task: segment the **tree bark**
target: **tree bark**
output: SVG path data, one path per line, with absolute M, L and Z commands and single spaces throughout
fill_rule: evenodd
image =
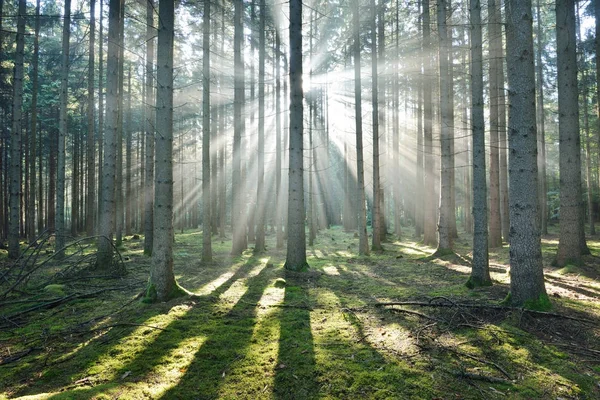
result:
M 68 80 L 69 62 L 70 14 L 70 10 L 71 0 L 65 0 L 64 7 L 64 17 L 62 38 L 61 77 L 59 119 L 59 127 L 57 159 L 57 175 L 56 212 L 55 219 L 56 239 L 55 244 L 56 258 L 61 259 L 64 255 L 64 249 L 66 242 L 65 217 L 65 213 L 66 155 L 65 146 L 67 131 L 68 107 Z
M 424 236 L 423 241 L 425 245 L 437 245 L 436 228 L 435 181 L 433 149 L 433 114 L 432 91 L 432 81 L 431 77 L 433 76 L 431 55 L 431 44 L 430 9 L 429 0 L 422 0 L 423 4 L 423 42 L 424 65 L 423 69 L 424 73 L 423 99 L 424 107 L 424 167 L 424 188 L 423 199 L 424 217 L 423 228 Z
M 371 72 L 372 94 L 372 130 L 373 152 L 373 203 L 371 219 L 372 223 L 372 251 L 379 251 L 383 250 L 381 243 L 381 231 L 380 226 L 382 221 L 381 210 L 381 201 L 379 153 L 379 121 L 378 78 L 377 35 L 377 28 L 376 24 L 377 18 L 376 4 L 375 0 L 371 0 Z
M 492 285 L 489 271 L 487 209 L 487 202 L 485 136 L 483 81 L 482 29 L 480 0 L 470 0 L 471 60 L 471 101 L 472 105 L 471 112 L 473 144 L 473 159 L 472 163 L 473 179 L 473 207 L 472 211 L 474 223 L 473 240 L 473 254 L 472 271 L 467 285 L 471 287 Z
M 154 235 L 148 296 L 158 301 L 165 301 L 177 295 L 178 288 L 173 274 L 173 244 L 174 240 L 173 221 L 173 118 L 173 53 L 174 31 L 174 2 L 162 0 L 159 4 L 159 16 L 157 54 L 157 84 L 156 107 L 156 144 L 154 220 Z
M 20 234 L 20 217 L 21 209 L 20 198 L 22 193 L 21 176 L 21 152 L 20 154 L 22 139 L 21 124 L 23 97 L 24 63 L 24 43 L 26 11 L 26 0 L 19 0 L 18 5 L 17 30 L 17 43 L 15 57 L 14 72 L 13 95 L 13 105 L 11 139 L 10 178 L 10 193 L 9 202 L 10 212 L 8 236 L 9 242 L 8 256 L 12 259 L 17 259 L 20 255 L 20 246 L 19 242 Z
M 154 91 L 154 45 L 156 29 L 154 25 L 154 0 L 147 0 L 146 5 L 146 48 L 145 95 L 146 111 L 145 132 L 146 136 L 145 145 L 145 170 L 144 213 L 144 254 L 148 255 L 152 254 L 153 243 L 154 183 L 154 177 L 155 129 L 154 125 L 155 121 L 154 104 L 155 104 Z
M 259 7 L 259 66 L 258 89 L 258 148 L 257 154 L 258 158 L 257 169 L 257 187 L 256 220 L 255 253 L 261 253 L 266 250 L 265 243 L 265 220 L 264 216 L 265 208 L 265 190 L 264 186 L 265 176 L 265 110 L 265 55 L 266 51 L 265 32 L 265 27 L 266 9 L 265 0 L 260 0 Z
M 585 243 L 583 229 L 583 201 L 581 193 L 581 173 L 579 120 L 577 74 L 575 5 L 574 0 L 556 0 L 557 34 L 557 68 L 559 112 L 559 137 L 560 209 L 559 241 L 556 262 L 559 267 L 571 263 L 579 263 Z
M 94 93 L 95 61 L 95 10 L 96 0 L 90 0 L 89 48 L 87 94 L 87 152 L 87 181 L 86 204 L 86 234 L 91 237 L 94 233 L 95 199 L 96 182 L 95 171 L 95 98 Z
M 437 7 L 437 12 L 439 40 L 440 102 L 441 128 L 440 143 L 441 141 L 441 168 L 440 191 L 440 207 L 438 225 L 438 245 L 437 252 L 445 252 L 453 249 L 453 242 L 450 219 L 455 217 L 452 207 L 451 193 L 452 187 L 451 181 L 452 175 L 452 130 L 450 92 L 450 87 L 448 59 L 448 40 L 446 20 L 446 15 L 447 5 L 446 0 L 438 0 Z
M 242 2 L 235 2 L 234 15 L 234 121 L 233 153 L 232 170 L 232 218 L 231 216 L 233 234 L 232 243 L 232 255 L 241 255 L 247 245 L 246 236 L 246 223 L 243 210 L 245 206 L 243 199 L 245 194 L 242 188 L 241 136 L 244 124 L 243 118 L 243 112 L 245 97 L 244 66 L 242 50 L 243 32 L 243 6 Z
M 536 1 L 537 26 L 536 37 L 537 41 L 536 64 L 536 76 L 537 106 L 536 111 L 538 132 L 537 133 L 539 184 L 538 182 L 539 208 L 539 221 L 541 234 L 545 235 L 548 234 L 547 225 L 548 214 L 547 209 L 547 195 L 546 172 L 545 139 L 545 122 L 544 99 L 544 81 L 542 59 L 543 46 L 544 40 L 541 18 L 540 0 Z M 598 69 L 598 75 L 600 78 L 600 69 Z M 600 27 L 596 32 L 600 34 Z
M 112 264 L 113 248 L 112 242 L 115 224 L 116 210 L 115 182 L 117 163 L 118 100 L 119 73 L 119 46 L 121 10 L 121 0 L 109 0 L 109 16 L 106 79 L 106 116 L 104 136 L 103 168 L 101 197 L 102 195 L 99 229 L 98 253 L 97 262 L 99 268 L 110 270 L 116 267 Z
M 29 172 L 29 191 L 27 211 L 27 217 L 28 225 L 27 230 L 29 243 L 33 244 L 37 236 L 36 227 L 36 166 L 37 144 L 37 133 L 38 129 L 37 118 L 38 111 L 37 106 L 38 101 L 39 79 L 39 44 L 40 22 L 40 0 L 36 0 L 36 12 L 34 42 L 34 48 L 32 72 L 32 89 L 31 108 L 32 112 L 31 119 L 31 126 L 29 142 L 30 143 Z
M 290 96 L 289 169 L 288 210 L 287 236 L 288 240 L 286 259 L 284 269 L 299 271 L 307 268 L 306 253 L 304 197 L 303 166 L 303 113 L 302 62 L 302 0 L 290 0 L 290 9 L 289 13 L 290 23 L 289 33 L 290 53 L 289 71 L 290 81 Z
M 202 148 L 202 192 L 203 214 L 202 218 L 203 224 L 203 239 L 202 262 L 212 262 L 212 243 L 211 236 L 212 232 L 211 203 L 211 165 L 210 120 L 211 116 L 210 91 L 211 87 L 210 82 L 210 1 L 204 1 L 203 20 L 203 102 L 202 100 L 203 110 L 202 127 L 203 131 Z
M 501 39 L 500 32 L 500 22 L 498 16 L 498 10 L 496 6 L 496 0 L 488 0 L 488 10 L 489 14 L 488 33 L 490 45 L 489 81 L 490 139 L 490 157 L 489 180 L 489 246 L 493 248 L 502 247 L 500 207 L 500 188 L 499 181 L 500 177 L 499 166 L 499 128 L 498 102 L 499 98 L 498 93 L 498 61 L 501 56 L 498 52 L 499 46 Z
M 545 289 L 541 254 L 540 235 L 537 224 L 538 212 L 537 182 L 538 178 L 537 163 L 537 134 L 535 120 L 535 82 L 533 52 L 531 0 L 506 0 L 507 67 L 509 102 L 508 134 L 509 140 L 509 180 L 510 240 L 511 289 L 510 302 L 515 305 L 544 306 L 549 301 Z

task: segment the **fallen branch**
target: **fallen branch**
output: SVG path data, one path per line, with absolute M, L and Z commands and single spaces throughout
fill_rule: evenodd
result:
M 518 311 L 529 314 L 544 317 L 550 317 L 578 321 L 597 325 L 599 323 L 592 320 L 581 318 L 550 312 L 531 310 L 523 308 L 497 305 L 491 304 L 457 303 L 451 301 L 444 303 L 436 303 L 431 301 L 427 302 L 417 301 L 401 301 L 399 302 L 391 302 L 375 303 L 372 305 L 376 307 L 399 306 L 435 307 L 455 308 L 490 309 L 504 311 Z
M 491 383 L 496 383 L 511 384 L 512 382 L 505 379 L 486 375 L 482 374 L 472 373 L 464 371 L 445 371 L 457 377 L 483 381 Z

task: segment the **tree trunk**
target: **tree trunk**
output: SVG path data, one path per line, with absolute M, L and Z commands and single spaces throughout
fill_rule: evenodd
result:
M 584 116 L 585 157 L 586 165 L 587 200 L 588 221 L 590 228 L 590 235 L 596 235 L 593 207 L 593 198 L 594 184 L 592 178 L 591 152 L 590 147 L 591 140 L 590 135 L 588 100 L 587 76 L 584 70 L 582 79 L 583 85 L 582 92 L 582 96 Z
M 88 82 L 87 105 L 87 182 L 86 205 L 86 234 L 91 237 L 94 233 L 95 195 L 96 182 L 95 177 L 95 105 L 94 89 L 95 58 L 95 8 L 96 0 L 90 0 L 90 15 L 89 38 Z
M 127 80 L 127 106 L 126 111 L 127 119 L 125 127 L 126 140 L 125 181 L 125 235 L 129 236 L 132 235 L 133 212 L 134 198 L 132 188 L 132 132 L 133 128 L 132 123 L 131 96 L 132 98 L 131 73 L 132 65 L 129 65 Z
M 545 307 L 549 301 L 545 291 L 539 231 L 536 223 L 538 216 L 536 131 L 535 118 L 535 82 L 533 52 L 531 0 L 506 0 L 507 67 L 509 102 L 508 134 L 509 138 L 509 177 L 510 243 L 511 287 L 510 302 L 515 305 Z
M 259 63 L 258 98 L 258 141 L 257 190 L 256 225 L 255 247 L 253 252 L 260 253 L 266 251 L 265 242 L 265 222 L 264 218 L 265 206 L 265 190 L 264 186 L 265 162 L 265 64 L 265 52 L 266 48 L 265 35 L 265 27 L 266 9 L 265 0 L 260 0 L 259 7 Z
M 544 45 L 542 24 L 541 19 L 540 0 L 536 1 L 537 26 L 536 37 L 537 41 L 536 64 L 536 80 L 537 104 L 536 112 L 538 128 L 537 135 L 539 184 L 538 182 L 539 208 L 539 222 L 541 233 L 544 235 L 548 234 L 547 225 L 548 214 L 547 209 L 547 194 L 546 171 L 545 140 L 545 122 L 544 99 L 544 81 L 542 59 L 542 54 Z M 598 69 L 598 75 L 600 78 L 600 69 Z M 600 27 L 596 32 L 600 34 Z
M 369 255 L 369 249 L 367 232 L 365 186 L 364 177 L 364 163 L 362 133 L 362 102 L 361 85 L 360 28 L 360 17 L 359 0 L 353 0 L 354 50 L 354 73 L 355 114 L 356 142 L 357 178 L 357 187 L 356 195 L 358 203 L 358 224 L 359 246 L 358 250 L 360 255 Z
M 432 79 L 429 78 L 433 76 L 432 66 L 430 12 L 429 0 L 422 0 L 423 6 L 423 25 L 424 83 L 423 92 L 424 114 L 424 175 L 423 210 L 424 216 L 423 227 L 424 237 L 423 241 L 425 245 L 437 245 L 436 230 L 435 180 L 433 150 L 433 114 L 432 91 Z
M 383 250 L 381 243 L 381 231 L 380 226 L 382 221 L 380 177 L 379 152 L 379 120 L 378 75 L 377 38 L 377 28 L 376 24 L 377 18 L 376 4 L 375 0 L 371 0 L 371 62 L 372 102 L 372 129 L 373 151 L 373 203 L 371 220 L 372 222 L 372 247 L 373 251 L 379 251 Z
M 151 255 L 153 246 L 154 194 L 154 180 L 155 126 L 154 128 L 155 120 L 154 106 L 155 102 L 154 93 L 154 55 L 155 51 L 154 40 L 156 29 L 154 25 L 154 13 L 155 11 L 154 0 L 147 0 L 146 5 L 146 68 L 145 72 L 146 104 L 146 112 L 145 131 L 146 135 L 145 161 L 144 228 L 144 254 Z
M 104 66 L 104 50 L 103 43 L 104 39 L 103 30 L 103 6 L 104 2 L 100 0 L 99 26 L 98 45 L 99 49 L 98 82 L 98 130 L 97 134 L 98 150 L 98 166 L 97 209 L 96 214 L 97 216 L 96 225 L 99 232 L 101 213 L 103 205 L 102 203 L 103 171 L 103 167 L 104 153 L 103 149 L 104 143 L 104 100 L 103 90 Z
M 581 192 L 581 175 L 580 144 L 577 76 L 576 39 L 575 34 L 576 26 L 575 21 L 574 0 L 557 0 L 556 4 L 557 32 L 557 68 L 559 111 L 559 142 L 560 150 L 559 154 L 560 186 L 560 225 L 559 241 L 556 262 L 558 266 L 580 262 L 583 248 L 585 244 L 585 237 L 582 246 L 583 226 L 583 208 Z
M 232 174 L 232 212 L 231 216 L 233 236 L 232 241 L 232 255 L 241 255 L 246 247 L 246 223 L 243 209 L 245 206 L 243 199 L 245 194 L 242 187 L 241 137 L 244 125 L 243 117 L 243 112 L 245 97 L 244 66 L 242 50 L 243 32 L 244 27 L 243 20 L 243 6 L 242 2 L 235 2 L 234 14 L 234 68 L 235 72 L 234 77 L 234 126 L 233 149 Z
M 446 0 L 438 0 L 437 8 L 438 28 L 440 40 L 439 49 L 440 94 L 441 134 L 440 133 L 441 151 L 440 207 L 438 225 L 438 246 L 437 253 L 444 252 L 453 249 L 453 242 L 450 219 L 455 217 L 452 207 L 451 191 L 452 187 L 451 181 L 452 175 L 452 127 L 451 114 L 452 112 L 450 98 L 450 87 L 448 59 L 448 39 L 446 21 L 446 15 L 447 5 Z
M 65 193 L 66 175 L 65 177 L 66 157 L 65 146 L 67 131 L 68 80 L 69 62 L 70 16 L 70 8 L 71 0 L 65 0 L 64 7 L 64 18 L 62 38 L 61 75 L 59 129 L 57 159 L 58 164 L 57 169 L 57 184 L 55 226 L 56 232 L 55 250 L 57 259 L 64 257 L 64 249 L 66 242 L 65 219 Z
M 39 85 L 39 76 L 38 72 L 39 58 L 39 43 L 40 21 L 40 0 L 36 0 L 36 12 L 34 42 L 34 47 L 32 75 L 32 89 L 31 108 L 32 112 L 31 119 L 31 126 L 29 142 L 30 143 L 29 172 L 29 192 L 27 210 L 27 217 L 28 225 L 27 229 L 28 235 L 28 243 L 33 244 L 37 235 L 36 228 L 36 176 L 37 134 L 38 129 L 37 122 L 37 116 L 38 112 L 37 105 Z
M 159 4 L 159 21 L 157 51 L 157 75 L 156 118 L 156 154 L 154 216 L 154 235 L 148 297 L 162 302 L 178 295 L 178 287 L 175 280 L 173 270 L 173 244 L 174 240 L 173 221 L 173 86 L 173 53 L 174 31 L 174 2 L 162 0 Z
M 305 270 L 308 266 L 306 256 L 304 196 L 303 169 L 303 100 L 302 75 L 302 0 L 290 0 L 290 9 L 289 13 L 290 23 L 289 32 L 290 54 L 289 70 L 290 82 L 290 96 L 289 155 L 289 176 L 287 233 L 288 241 L 286 259 L 284 269 L 295 271 Z
M 498 10 L 496 6 L 496 0 L 488 0 L 488 10 L 489 14 L 488 33 L 490 45 L 489 56 L 490 59 L 489 68 L 490 134 L 490 141 L 489 198 L 489 246 L 493 248 L 502 247 L 500 208 L 500 188 L 499 181 L 500 177 L 499 166 L 499 145 L 498 128 L 499 124 L 498 113 L 498 60 L 501 55 L 498 51 L 501 39 L 500 30 L 500 22 L 498 16 Z
M 109 17 L 106 77 L 106 119 L 105 123 L 102 186 L 101 197 L 102 195 L 99 229 L 98 253 L 97 262 L 99 268 L 110 270 L 116 267 L 112 262 L 113 250 L 112 242 L 115 224 L 116 213 L 115 180 L 117 164 L 117 138 L 118 122 L 119 54 L 119 46 L 121 10 L 121 0 L 109 0 Z
M 226 165 L 225 167 L 226 149 L 228 147 L 224 144 L 219 147 L 219 190 L 219 237 L 223 240 L 225 237 L 226 213 Z M 225 131 L 225 104 L 221 101 L 219 105 L 219 138 L 226 144 Z M 225 9 L 222 2 L 220 2 L 221 10 L 221 30 L 220 53 L 224 55 L 225 31 Z M 219 84 L 219 96 L 221 99 L 223 83 L 223 79 L 221 76 Z
M 14 72 L 13 95 L 13 107 L 11 136 L 10 181 L 10 194 L 9 203 L 10 209 L 9 230 L 8 234 L 9 242 L 9 258 L 14 259 L 18 258 L 20 254 L 20 247 L 19 242 L 20 232 L 20 216 L 21 210 L 20 199 L 22 191 L 21 178 L 21 145 L 22 139 L 21 124 L 23 97 L 24 61 L 24 43 L 26 11 L 26 4 L 25 0 L 19 0 L 18 7 L 17 30 L 17 43 L 15 57 Z
M 283 202 L 281 198 L 282 196 L 281 186 L 282 172 L 282 143 L 281 120 L 280 116 L 281 110 L 281 90 L 280 61 L 281 57 L 280 50 L 280 40 L 279 31 L 276 29 L 275 66 L 275 83 L 276 87 L 275 102 L 276 148 L 276 205 L 276 214 L 275 218 L 276 232 L 276 248 L 279 249 L 283 248 L 284 243 L 282 221 L 282 214 L 283 210 L 282 205 Z
M 210 120 L 211 116 L 210 93 L 211 86 L 210 79 L 210 1 L 204 1 L 203 20 L 203 99 L 202 103 L 203 107 L 203 116 L 202 125 L 203 129 L 202 152 L 202 192 L 203 214 L 202 218 L 203 222 L 203 239 L 202 262 L 212 262 L 212 246 L 211 235 L 212 231 L 211 226 L 212 221 L 211 214 L 211 169 L 210 158 L 211 154 L 210 143 Z
M 473 207 L 472 211 L 474 223 L 473 240 L 473 258 L 471 275 L 467 284 L 471 288 L 479 286 L 488 286 L 492 284 L 489 272 L 488 245 L 486 169 L 485 162 L 486 157 L 485 150 L 485 133 L 483 83 L 482 29 L 480 0 L 470 0 L 471 59 L 471 98 L 472 105 L 471 112 L 473 144 L 473 159 L 472 163 L 473 179 Z

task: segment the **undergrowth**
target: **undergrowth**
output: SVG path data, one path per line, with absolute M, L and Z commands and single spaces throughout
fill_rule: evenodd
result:
M 453 253 L 432 257 L 434 250 L 412 239 L 385 242 L 385 250 L 364 258 L 356 255 L 358 238 L 335 227 L 320 232 L 314 246 L 307 249 L 309 269 L 303 272 L 284 271 L 285 251 L 275 249 L 274 235 L 267 236 L 268 253 L 253 255 L 250 248 L 240 257 L 230 257 L 231 240 L 213 239 L 214 263 L 200 263 L 202 232 L 188 231 L 176 236 L 174 263 L 178 284 L 193 294 L 162 303 L 142 303 L 149 270 L 149 259 L 143 255 L 143 238 L 124 240 L 122 254 L 128 273 L 126 277 L 113 278 L 84 276 L 75 290 L 97 287 L 114 288 L 93 296 L 73 299 L 3 323 L 0 333 L 0 398 L 101 399 L 179 398 L 184 399 L 279 399 L 354 398 L 385 399 L 484 398 L 495 399 L 600 398 L 600 328 L 600 285 L 594 271 L 599 271 L 595 256 L 588 256 L 576 272 L 546 269 L 547 290 L 553 306 L 551 315 L 498 306 L 509 290 L 507 268 L 508 248 L 495 249 L 490 258 L 493 286 L 468 288 L 464 285 L 470 273 L 470 238 L 462 232 Z M 74 294 L 74 285 L 50 283 L 31 302 Z M 2 316 L 15 315 L 28 304 L 14 303 L 3 305 Z M 550 259 L 547 248 L 554 246 L 551 239 L 544 241 L 544 257 Z M 600 252 L 599 242 L 589 242 L 594 255 Z

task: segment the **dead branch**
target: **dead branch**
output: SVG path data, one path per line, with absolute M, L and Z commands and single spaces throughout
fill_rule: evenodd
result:
M 583 318 L 575 317 L 557 313 L 532 310 L 523 308 L 497 305 L 491 304 L 460 303 L 456 303 L 448 300 L 450 302 L 441 303 L 433 302 L 433 299 L 428 302 L 418 301 L 410 301 L 390 302 L 374 303 L 373 306 L 377 307 L 400 306 L 434 307 L 455 308 L 487 309 L 503 311 L 517 311 L 528 314 L 543 317 L 548 317 L 565 319 L 597 325 L 598 323 L 595 321 Z

